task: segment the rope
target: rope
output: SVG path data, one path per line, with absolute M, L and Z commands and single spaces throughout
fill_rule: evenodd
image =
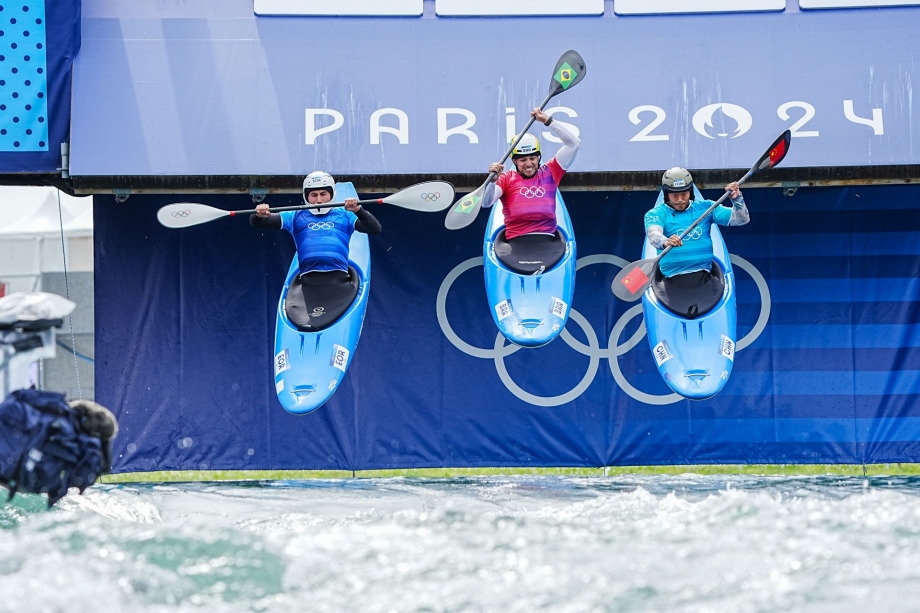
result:
M 89 362 L 93 364 L 95 363 L 94 358 L 88 356 L 79 352 L 59 339 L 56 339 L 56 344 L 69 352 L 79 358 Z
M 66 245 L 64 233 L 62 207 L 60 190 L 57 190 L 57 195 L 59 211 L 59 216 L 61 232 L 61 239 L 63 260 L 65 287 L 65 296 L 69 301 L 69 284 L 66 255 Z M 78 390 L 78 396 L 80 400 L 83 400 L 77 356 L 77 352 L 73 349 L 69 348 L 73 356 L 74 365 Z M 71 348 L 76 347 L 72 312 L 69 317 L 71 338 Z

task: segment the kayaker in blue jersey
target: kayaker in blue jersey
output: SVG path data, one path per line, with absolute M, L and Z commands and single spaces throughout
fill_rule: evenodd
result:
M 349 301 L 354 298 L 348 264 L 349 244 L 352 233 L 356 231 L 368 234 L 379 234 L 382 229 L 381 224 L 372 214 L 361 207 L 354 198 L 347 198 L 344 207 L 333 207 L 275 213 L 269 211 L 269 205 L 264 203 L 257 206 L 256 213 L 250 217 L 251 226 L 262 229 L 285 229 L 295 238 L 304 298 L 310 304 L 308 293 L 317 286 L 324 286 L 323 293 L 327 311 L 338 310 L 339 302 Z M 335 194 L 335 182 L 332 176 L 322 171 L 315 171 L 307 175 L 303 183 L 303 198 L 306 205 L 321 205 L 332 201 Z M 336 296 L 335 286 L 341 287 L 341 296 Z
M 676 247 L 661 259 L 658 267 L 667 282 L 674 290 L 691 289 L 698 292 L 707 286 L 715 293 L 721 296 L 721 284 L 712 283 L 713 247 L 710 231 L 713 222 L 723 226 L 739 226 L 747 224 L 750 219 L 738 182 L 729 183 L 724 189 L 730 192 L 732 206 L 719 206 L 682 240 L 678 236 L 712 205 L 712 200 L 693 200 L 693 178 L 685 168 L 675 167 L 664 172 L 661 187 L 665 200 L 647 212 L 644 219 L 646 234 L 650 243 L 659 251 L 670 245 Z

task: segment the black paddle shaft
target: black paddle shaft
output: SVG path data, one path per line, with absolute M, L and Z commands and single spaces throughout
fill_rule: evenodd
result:
M 277 207 L 268 209 L 270 213 L 275 213 L 298 210 L 312 210 L 316 209 L 344 207 L 346 203 L 327 203 L 315 205 L 300 205 L 284 207 Z M 383 199 L 372 199 L 370 200 L 358 200 L 357 205 L 380 204 L 384 203 Z M 230 216 L 257 213 L 256 209 L 250 209 L 252 210 L 231 211 Z
M 512 140 L 511 146 L 508 149 L 498 163 L 503 165 L 513 151 L 515 147 L 527 132 L 533 124 L 535 120 L 535 116 L 531 115 L 530 119 L 523 129 Z M 551 99 L 557 93 L 555 89 L 552 89 L 538 108 L 542 111 Z M 491 182 L 499 173 L 492 171 L 488 176 L 486 180 L 481 187 L 482 189 Z

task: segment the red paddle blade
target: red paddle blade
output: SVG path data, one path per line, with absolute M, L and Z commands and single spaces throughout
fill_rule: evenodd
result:
M 633 302 L 641 298 L 650 283 L 651 276 L 657 265 L 658 258 L 651 258 L 630 263 L 616 275 L 611 285 L 611 290 L 616 297 L 627 302 Z
M 754 171 L 761 171 L 778 165 L 784 158 L 788 152 L 789 147 L 791 140 L 791 131 L 787 130 L 777 138 L 763 157 L 754 166 Z
M 649 281 L 649 277 L 642 271 L 641 267 L 637 267 L 627 275 L 620 281 L 632 295 L 644 288 Z

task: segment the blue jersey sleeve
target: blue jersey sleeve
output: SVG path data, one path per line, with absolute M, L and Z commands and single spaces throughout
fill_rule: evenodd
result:
M 732 208 L 719 205 L 713 212 L 713 219 L 716 224 L 723 226 L 728 226 L 732 215 Z M 708 201 L 707 206 L 712 206 L 712 201 Z
M 344 213 L 345 212 L 350 222 L 352 228 L 354 228 L 356 222 L 357 222 L 358 218 L 356 214 L 350 211 L 345 210 Z
M 284 211 L 279 214 L 282 220 L 282 228 L 292 234 L 293 234 L 293 224 L 294 218 L 298 211 Z

